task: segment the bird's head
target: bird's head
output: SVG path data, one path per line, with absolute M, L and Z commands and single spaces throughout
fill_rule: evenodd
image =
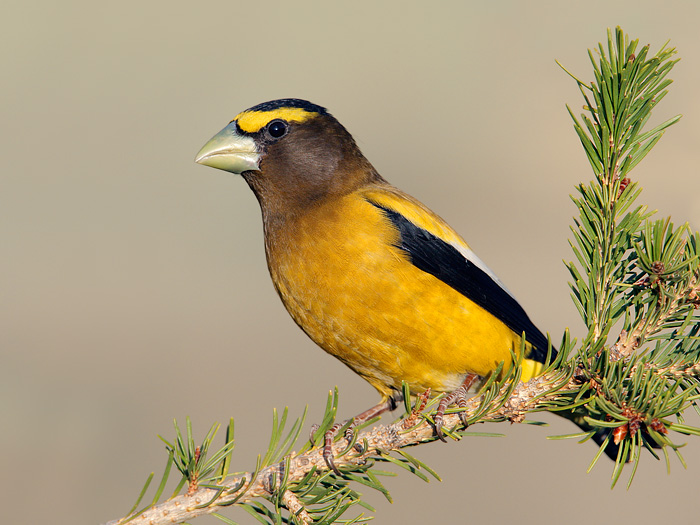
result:
M 199 151 L 195 159 L 198 163 L 242 175 L 255 193 L 263 207 L 283 207 L 288 210 L 298 206 L 305 206 L 333 195 L 348 193 L 360 185 L 379 177 L 374 169 L 361 153 L 350 133 L 323 107 L 298 99 L 282 99 L 262 103 L 240 113 Z

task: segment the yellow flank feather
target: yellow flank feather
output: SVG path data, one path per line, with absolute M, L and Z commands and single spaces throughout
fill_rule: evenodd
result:
M 288 311 L 300 327 L 319 345 L 366 379 L 386 397 L 393 389 L 400 389 L 402 379 L 409 383 L 412 393 L 421 393 L 428 388 L 438 392 L 449 392 L 459 387 L 468 372 L 486 377 L 502 362 L 511 363 L 511 349 L 520 350 L 520 337 L 494 316 L 435 277 L 416 268 L 401 250 L 395 247 L 399 233 L 381 211 L 370 203 L 368 199 L 401 211 L 418 225 L 446 240 L 464 242 L 441 219 L 412 199 L 396 191 L 392 193 L 374 189 L 349 194 L 323 203 L 298 217 L 282 238 L 267 238 L 268 264 L 276 287 Z M 533 367 L 523 367 L 530 373 Z
M 247 133 L 256 133 L 273 120 L 278 119 L 286 120 L 288 122 L 303 122 L 318 115 L 318 113 L 305 110 L 306 109 L 291 107 L 284 107 L 267 111 L 245 111 L 241 113 L 234 118 L 241 130 Z
M 526 382 L 535 377 L 541 375 L 544 370 L 545 366 L 544 364 L 530 359 L 523 359 L 521 367 L 521 373 L 520 382 Z

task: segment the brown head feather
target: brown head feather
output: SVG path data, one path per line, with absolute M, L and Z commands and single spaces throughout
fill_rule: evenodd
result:
M 290 122 L 287 134 L 275 142 L 266 142 L 261 134 L 256 140 L 262 151 L 259 171 L 244 172 L 243 176 L 259 200 L 264 216 L 296 214 L 302 212 L 308 207 L 332 198 L 345 195 L 369 183 L 384 181 L 361 152 L 349 132 L 330 114 L 322 114 L 301 122 Z

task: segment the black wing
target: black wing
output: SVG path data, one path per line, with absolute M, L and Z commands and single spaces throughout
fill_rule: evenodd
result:
M 528 358 L 541 362 L 546 361 L 548 344 L 547 339 L 531 321 L 521 306 L 506 290 L 487 273 L 468 259 L 453 246 L 424 229 L 417 226 L 401 214 L 393 210 L 369 201 L 373 205 L 380 209 L 398 230 L 401 237 L 396 246 L 407 254 L 412 264 L 421 270 L 434 276 L 483 308 L 500 320 L 518 335 L 525 332 L 527 341 L 534 347 Z M 551 358 L 557 354 L 553 347 Z

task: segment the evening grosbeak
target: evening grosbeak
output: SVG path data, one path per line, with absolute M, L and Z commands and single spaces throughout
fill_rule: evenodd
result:
M 261 207 L 267 263 L 274 286 L 292 318 L 315 343 L 359 374 L 380 392 L 383 401 L 354 419 L 357 424 L 394 407 L 402 397 L 402 380 L 408 383 L 411 394 L 446 393 L 435 418 L 437 435 L 442 437 L 441 426 L 445 408 L 452 403 L 463 404 L 467 390 L 475 380 L 486 378 L 502 364 L 507 371 L 514 353 L 520 354 L 523 332 L 526 338 L 521 380 L 526 381 L 541 371 L 548 357 L 557 355 L 545 336 L 536 328 L 515 298 L 451 227 L 419 201 L 386 182 L 363 155 L 349 132 L 324 108 L 300 99 L 281 99 L 260 104 L 240 113 L 201 149 L 195 162 L 241 175 L 253 191 Z M 325 449 L 331 451 L 328 435 Z

